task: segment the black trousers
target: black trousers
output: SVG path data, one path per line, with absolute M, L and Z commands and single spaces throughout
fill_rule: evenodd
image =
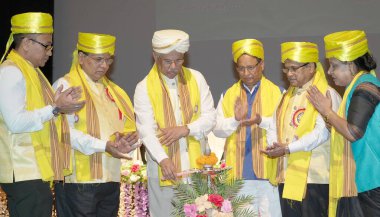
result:
M 338 202 L 337 213 L 337 217 L 375 217 L 380 216 L 380 187 L 364 192 L 358 194 L 358 197 L 347 197 L 341 198 Z
M 307 184 L 306 193 L 305 197 L 302 202 L 297 201 L 288 199 L 282 198 L 283 188 L 284 190 L 284 184 L 279 184 L 279 189 L 281 209 L 283 217 L 328 217 L 328 193 L 329 191 L 328 184 Z
M 57 213 L 58 217 L 117 217 L 119 205 L 120 187 L 120 183 L 116 182 L 110 182 L 106 183 L 83 184 L 65 183 L 55 183 L 56 205 Z
M 9 213 L 10 213 L 10 217 L 52 217 L 52 206 L 53 204 L 52 193 L 48 182 L 44 182 L 41 180 L 29 180 L 27 181 L 23 181 L 11 183 L 2 183 L 1 186 L 7 196 Z

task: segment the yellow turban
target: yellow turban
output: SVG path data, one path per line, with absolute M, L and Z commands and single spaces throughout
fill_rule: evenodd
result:
M 341 61 L 352 61 L 363 55 L 368 52 L 369 52 L 368 48 L 368 44 L 365 32 L 358 30 L 354 30 L 352 31 L 346 31 L 336 32 L 325 36 L 324 38 L 325 44 L 326 58 L 335 58 Z
M 115 44 L 116 38 L 113 36 L 104 34 L 86 33 L 79 32 L 78 37 L 77 49 L 88 53 L 99 54 L 108 53 L 112 55 L 114 55 L 115 49 Z
M 92 33 L 85 33 L 79 32 L 78 35 L 77 49 L 73 52 L 73 59 L 71 69 L 73 70 L 76 66 L 78 63 L 78 50 L 88 53 L 96 54 L 100 54 L 109 53 L 110 55 L 114 55 L 115 51 L 115 43 L 116 39 L 115 37 L 111 35 Z
M 152 39 L 152 46 L 154 51 L 161 54 L 167 54 L 175 50 L 176 51 L 180 53 L 186 53 L 189 49 L 190 44 L 189 43 L 189 36 L 187 33 L 180 30 L 166 29 L 168 30 L 160 30 L 155 32 Z
M 53 20 L 51 15 L 46 13 L 32 12 L 28 12 L 30 13 L 25 13 L 14 15 L 11 19 L 11 32 L 10 36 L 6 45 L 6 49 L 0 62 L 1 63 L 5 57 L 10 47 L 13 42 L 13 35 L 16 34 L 40 33 L 41 34 L 45 33 L 49 34 L 53 33 Z
M 243 39 L 241 40 L 235 41 L 232 45 L 232 53 L 234 62 L 236 63 L 239 57 L 244 54 L 248 54 L 248 55 L 256 57 L 261 59 L 264 60 L 264 51 L 263 46 L 261 42 L 255 39 Z
M 287 59 L 298 62 L 302 63 L 315 62 L 319 62 L 318 51 L 318 47 L 316 44 L 309 42 L 286 42 L 281 44 L 281 60 L 283 64 Z

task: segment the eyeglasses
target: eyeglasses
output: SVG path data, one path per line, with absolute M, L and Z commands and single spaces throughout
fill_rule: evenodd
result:
M 295 72 L 301 68 L 309 64 L 310 63 L 306 63 L 302 65 L 297 67 L 291 66 L 293 67 L 285 68 L 285 67 L 282 69 L 283 73 L 288 74 L 286 73 L 293 71 L 291 72 Z
M 32 38 L 27 38 L 30 40 L 40 45 L 45 48 L 45 51 L 51 51 L 53 48 L 53 46 L 49 44 L 45 44 L 36 40 Z
M 84 54 L 88 57 L 94 61 L 96 65 L 100 65 L 104 62 L 105 63 L 109 66 L 113 63 L 114 59 L 112 58 L 95 57 L 93 57 L 87 54 Z
M 164 65 L 168 67 L 170 67 L 174 62 L 175 66 L 182 65 L 184 63 L 184 59 L 178 59 L 174 60 L 166 59 L 162 59 L 163 66 Z
M 261 61 L 259 61 L 256 65 L 252 66 L 254 65 L 246 66 L 240 66 L 236 67 L 236 69 L 237 71 L 242 73 L 246 71 L 244 70 L 246 70 L 251 73 L 255 71 L 257 68 L 259 64 L 260 66 Z

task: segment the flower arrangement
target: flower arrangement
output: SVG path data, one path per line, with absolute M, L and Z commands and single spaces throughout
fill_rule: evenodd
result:
M 147 180 L 146 165 L 144 165 L 142 161 L 122 161 L 121 172 L 121 184 L 119 213 L 119 217 L 127 217 L 131 216 L 142 217 L 149 217 L 148 201 Z
M 203 155 L 197 158 L 196 162 L 198 162 L 196 163 L 203 166 L 208 165 L 212 166 L 214 165 L 218 162 L 218 158 L 217 158 L 215 153 L 214 152 L 210 152 L 212 153 L 208 156 L 207 155 Z
M 253 198 L 252 196 L 238 195 L 239 190 L 243 187 L 243 180 L 232 180 L 228 178 L 228 169 L 222 171 L 218 174 L 212 177 L 211 183 L 212 181 L 211 189 L 208 177 L 201 173 L 195 173 L 191 174 L 191 179 L 192 181 L 189 185 L 178 181 L 174 187 L 176 195 L 172 202 L 174 206 L 172 214 L 173 216 L 188 217 L 237 217 L 256 216 L 250 209 L 243 207 L 252 202 Z
M 146 182 L 147 180 L 146 164 L 145 166 L 142 161 L 137 160 L 135 161 L 127 161 L 122 164 L 121 169 L 121 178 L 122 182 L 131 184 L 139 182 Z

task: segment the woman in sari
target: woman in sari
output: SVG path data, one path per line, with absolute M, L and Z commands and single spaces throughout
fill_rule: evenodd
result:
M 324 37 L 327 58 L 330 64 L 328 73 L 333 79 L 336 85 L 346 87 L 342 102 L 336 114 L 331 108 L 331 101 L 329 92 L 324 97 L 315 86 L 308 89 L 308 99 L 320 113 L 331 127 L 331 147 L 329 199 L 329 216 L 371 216 L 380 216 L 380 108 L 379 104 L 380 98 L 380 83 L 375 74 L 376 63 L 369 52 L 367 39 L 364 31 L 355 30 L 332 33 Z

